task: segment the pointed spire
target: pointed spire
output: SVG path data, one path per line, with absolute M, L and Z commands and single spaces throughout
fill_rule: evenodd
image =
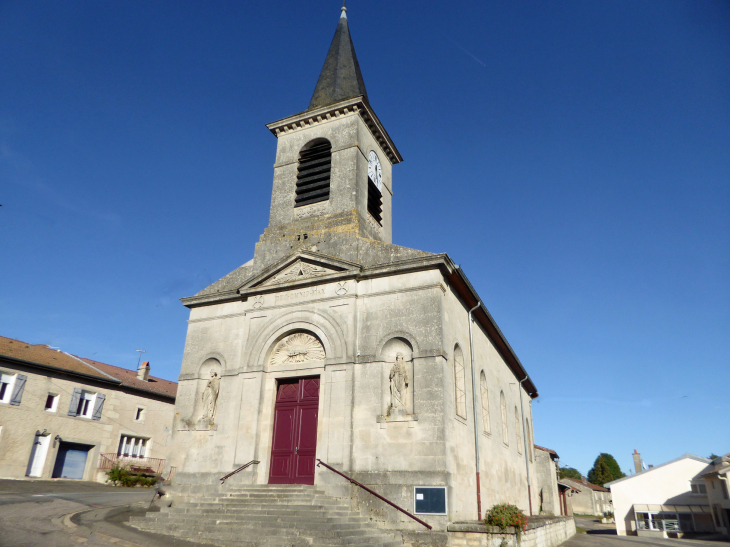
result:
M 343 3 L 340 18 L 322 70 L 309 105 L 309 110 L 338 102 L 345 99 L 361 96 L 367 101 L 367 94 L 350 35 L 346 13 L 347 9 Z

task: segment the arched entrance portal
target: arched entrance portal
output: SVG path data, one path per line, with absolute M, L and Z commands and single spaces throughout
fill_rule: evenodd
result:
M 310 374 L 306 376 L 281 378 L 277 379 L 269 475 L 269 484 L 314 484 L 319 402 L 320 377 Z M 277 370 L 295 371 L 301 367 L 302 371 L 311 370 L 311 364 L 324 364 L 326 353 L 321 340 L 311 331 L 294 331 L 281 338 L 271 349 L 268 358 L 268 370 L 276 374 Z

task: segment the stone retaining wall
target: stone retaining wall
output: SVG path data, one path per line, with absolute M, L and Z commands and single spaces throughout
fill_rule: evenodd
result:
M 510 527 L 503 531 L 498 528 L 475 523 L 456 523 L 448 525 L 449 547 L 465 546 L 474 547 L 555 547 L 570 538 L 576 533 L 575 522 L 572 517 L 552 517 L 548 519 L 541 518 L 530 521 L 527 528 L 521 535 L 518 541 L 514 528 Z

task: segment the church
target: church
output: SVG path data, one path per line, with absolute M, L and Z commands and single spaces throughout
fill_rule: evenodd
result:
M 333 471 L 349 476 L 440 531 L 453 522 L 478 520 L 494 503 L 514 503 L 527 514 L 539 513 L 539 494 L 530 482 L 535 480 L 532 402 L 538 390 L 470 281 L 449 256 L 402 247 L 392 242 L 395 188 L 394 166 L 404 160 L 369 100 L 343 9 L 308 109 L 267 125 L 277 141 L 269 222 L 255 246 L 252 259 L 197 294 L 181 300 L 191 311 L 176 402 L 172 454 L 178 496 L 219 483 L 224 476 L 247 466 L 227 479 L 226 485 L 313 485 L 332 496 L 349 499 L 352 508 L 370 512 L 370 518 L 384 528 L 406 528 L 419 525 Z

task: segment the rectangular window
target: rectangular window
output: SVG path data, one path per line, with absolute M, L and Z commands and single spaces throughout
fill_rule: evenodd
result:
M 59 395 L 49 393 L 46 400 L 45 405 L 45 410 L 49 412 L 56 412 L 59 402 Z
M 145 438 L 123 435 L 120 440 L 118 452 L 119 456 L 139 458 L 143 458 L 146 456 L 148 439 Z
M 9 403 L 12 395 L 13 388 L 15 381 L 16 375 L 0 374 L 0 403 Z
M 85 391 L 82 391 L 81 395 L 79 399 L 78 406 L 76 410 L 76 415 L 80 417 L 90 418 L 93 410 L 96 394 Z

